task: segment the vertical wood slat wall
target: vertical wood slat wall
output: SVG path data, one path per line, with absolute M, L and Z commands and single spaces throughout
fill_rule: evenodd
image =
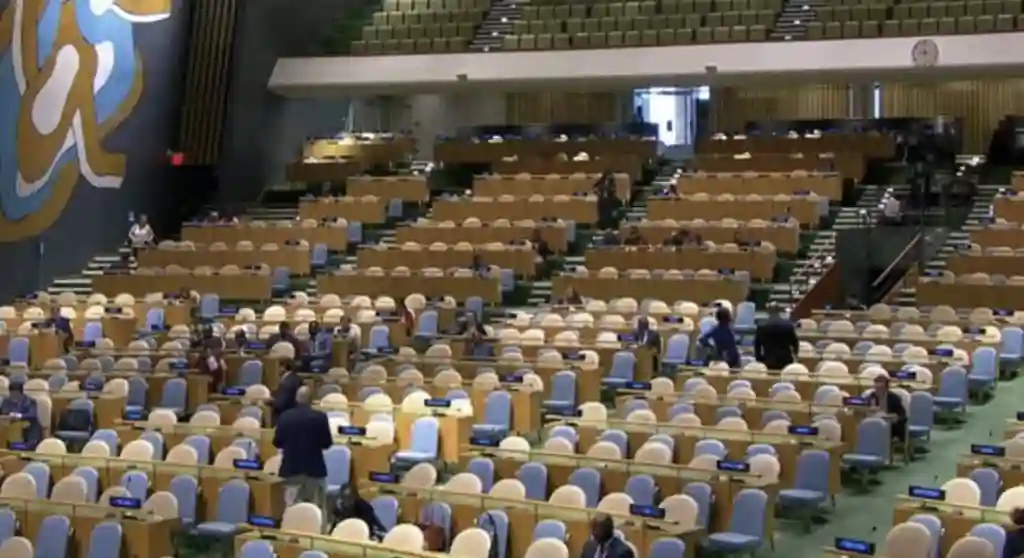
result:
M 219 159 L 225 121 L 227 97 L 231 74 L 231 66 L 238 0 L 198 0 L 192 3 L 188 55 L 185 79 L 185 91 L 179 139 L 179 146 L 189 164 L 200 165 L 214 165 Z
M 787 88 L 744 88 L 728 87 L 714 88 L 711 93 L 711 128 L 717 132 L 737 132 L 743 130 L 745 123 L 753 121 L 838 118 L 848 118 L 851 110 L 848 84 L 817 84 Z
M 983 153 L 987 151 L 992 132 L 1005 115 L 1024 113 L 1024 79 L 993 79 L 949 82 L 938 84 L 882 83 L 882 117 L 933 117 L 941 115 L 963 119 L 963 150 L 967 153 Z
M 507 95 L 506 110 L 508 124 L 517 125 L 540 124 L 601 124 L 619 121 L 621 117 L 621 103 L 619 94 L 612 92 L 577 92 L 546 91 L 536 92 L 511 93 Z

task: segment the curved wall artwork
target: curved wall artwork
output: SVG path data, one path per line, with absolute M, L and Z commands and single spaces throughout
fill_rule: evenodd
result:
M 77 184 L 103 189 L 119 189 L 126 178 L 127 154 L 107 149 L 105 139 L 131 116 L 143 93 L 143 58 L 135 43 L 134 27 L 138 25 L 158 25 L 172 15 L 172 0 L 10 0 L 0 15 L 0 242 L 9 242 L 36 236 L 52 225 L 65 209 Z

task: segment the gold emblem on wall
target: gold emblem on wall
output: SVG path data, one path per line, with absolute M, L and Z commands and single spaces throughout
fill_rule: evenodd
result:
M 142 60 L 134 42 L 133 25 L 166 20 L 171 14 L 171 0 L 12 0 L 0 16 L 0 199 L 0 241 L 11 241 L 39 235 L 60 216 L 80 178 L 97 188 L 119 189 L 126 176 L 126 154 L 109 152 L 103 140 L 131 114 L 143 92 Z

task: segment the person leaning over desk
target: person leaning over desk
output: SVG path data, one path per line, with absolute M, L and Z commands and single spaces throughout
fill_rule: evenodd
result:
M 871 403 L 879 409 L 891 423 L 891 434 L 893 439 L 904 440 L 906 436 L 907 424 L 907 413 L 901 397 L 890 390 L 890 380 L 888 375 L 880 374 L 874 378 L 873 384 L 874 388 L 868 398 Z

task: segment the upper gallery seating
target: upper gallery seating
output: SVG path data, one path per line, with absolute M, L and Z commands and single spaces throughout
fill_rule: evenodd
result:
M 862 38 L 983 33 L 1024 30 L 1024 20 L 1021 16 L 1022 4 L 1020 0 L 970 0 L 949 2 L 941 1 L 879 2 L 861 3 L 852 1 L 814 8 L 819 19 L 808 24 L 808 39 L 819 39 Z
M 663 46 L 696 43 L 764 41 L 771 30 L 781 6 L 781 0 L 663 0 L 659 2 L 650 0 L 642 2 L 608 3 L 577 3 L 543 2 L 523 8 L 523 19 L 515 22 L 513 33 L 504 38 L 504 50 L 537 50 L 634 46 Z
M 484 18 L 490 6 L 489 0 L 386 0 L 383 10 L 374 14 L 372 22 L 363 29 L 362 40 L 353 42 L 352 54 L 401 54 L 459 52 L 465 51 L 475 32 L 476 28 Z

